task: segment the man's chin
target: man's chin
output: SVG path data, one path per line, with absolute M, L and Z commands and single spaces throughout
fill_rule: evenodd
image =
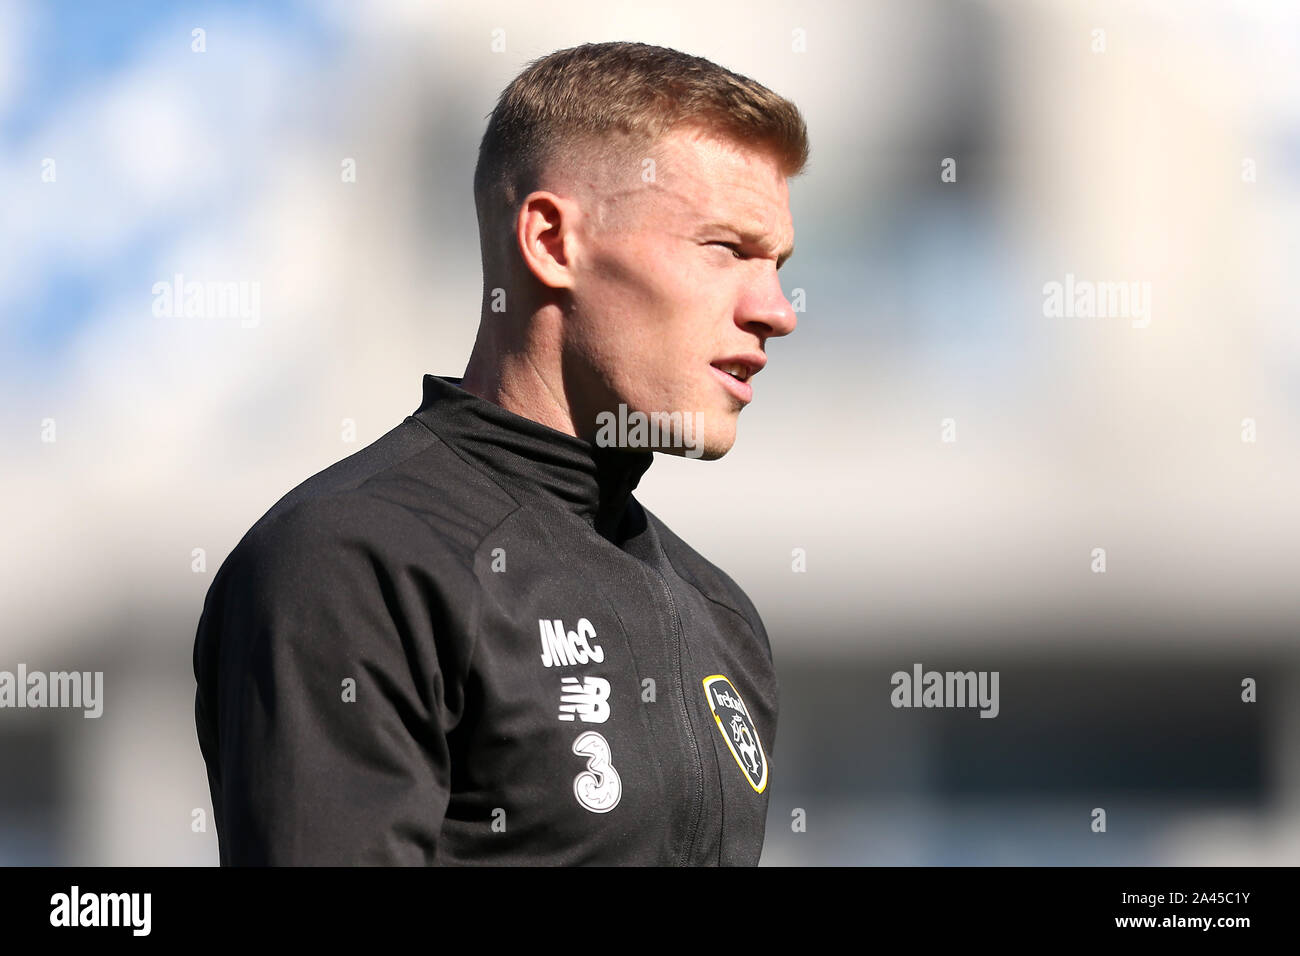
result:
M 699 460 L 709 461 L 718 460 L 727 454 L 732 449 L 732 444 L 726 444 L 728 445 L 706 448 L 697 456 Z
M 713 461 L 721 458 L 731 449 L 731 445 L 720 446 L 708 445 L 699 445 L 692 447 L 675 447 L 657 448 L 653 450 L 663 454 L 667 454 L 694 460 Z
M 694 436 L 694 447 L 685 449 L 688 457 L 709 461 L 720 459 L 732 449 L 736 442 L 737 434 L 737 415 L 724 416 L 720 422 L 715 419 L 713 428 L 706 427 Z
M 709 461 L 720 459 L 734 447 L 736 437 L 735 430 L 731 429 L 724 434 L 708 434 L 691 436 L 692 440 L 669 447 L 662 447 L 655 449 L 660 452 L 690 459 Z
M 606 410 L 597 414 L 594 442 L 599 446 L 635 449 L 639 448 L 691 459 L 716 460 L 730 451 L 736 440 L 736 415 L 716 412 L 643 412 L 620 402 L 616 411 Z

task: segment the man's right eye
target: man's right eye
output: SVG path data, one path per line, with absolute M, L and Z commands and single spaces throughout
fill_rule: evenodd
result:
M 724 241 L 714 241 L 709 243 L 711 245 L 721 246 L 730 249 L 738 260 L 746 257 L 741 252 L 738 244 L 734 242 Z

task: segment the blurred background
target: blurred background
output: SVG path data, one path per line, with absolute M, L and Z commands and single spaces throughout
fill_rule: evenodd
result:
M 1300 469 L 1300 11 L 1290 2 L 563 3 L 73 3 L 0 1 L 0 430 L 5 456 L 0 478 L 0 669 L 104 671 L 104 712 L 0 709 L 0 864 L 216 864 L 218 847 L 193 719 L 193 634 L 212 574 L 248 527 L 294 484 L 384 434 L 419 405 L 422 374 L 460 375 L 477 327 L 481 275 L 471 185 L 478 141 L 498 93 L 530 59 L 582 42 L 621 39 L 675 46 L 751 76 L 798 103 L 810 125 L 812 163 L 790 188 L 798 251 L 782 272 L 786 293 L 806 296 L 796 334 L 776 342 L 733 451 L 717 463 L 658 457 L 637 497 L 748 590 L 768 626 L 783 691 L 764 864 L 1292 864 L 1300 862 Z M 891 673 L 925 669 L 1000 671 L 1000 715 L 890 707 Z M 1045 285 L 1069 281 L 1150 283 L 1147 317 L 1050 315 Z M 185 280 L 247 284 L 249 312 L 206 317 L 158 309 L 156 283 Z M 1243 679 L 1256 680 L 1258 701 L 1242 702 Z M 1096 807 L 1107 810 L 1107 832 L 1091 831 Z

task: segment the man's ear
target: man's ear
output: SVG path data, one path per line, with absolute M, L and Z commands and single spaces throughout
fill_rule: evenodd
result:
M 528 195 L 523 202 L 516 220 L 516 238 L 521 256 L 525 265 L 538 281 L 549 288 L 572 288 L 574 284 L 573 259 L 576 235 L 573 228 L 578 212 L 574 203 L 546 191 L 537 191 Z

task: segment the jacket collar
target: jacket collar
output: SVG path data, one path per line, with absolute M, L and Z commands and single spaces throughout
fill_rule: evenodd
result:
M 460 388 L 463 379 L 424 374 L 422 404 L 413 414 L 447 445 L 519 494 L 558 505 L 579 516 L 606 538 L 613 539 L 633 491 L 653 460 L 652 451 L 601 447 L 516 414 Z

